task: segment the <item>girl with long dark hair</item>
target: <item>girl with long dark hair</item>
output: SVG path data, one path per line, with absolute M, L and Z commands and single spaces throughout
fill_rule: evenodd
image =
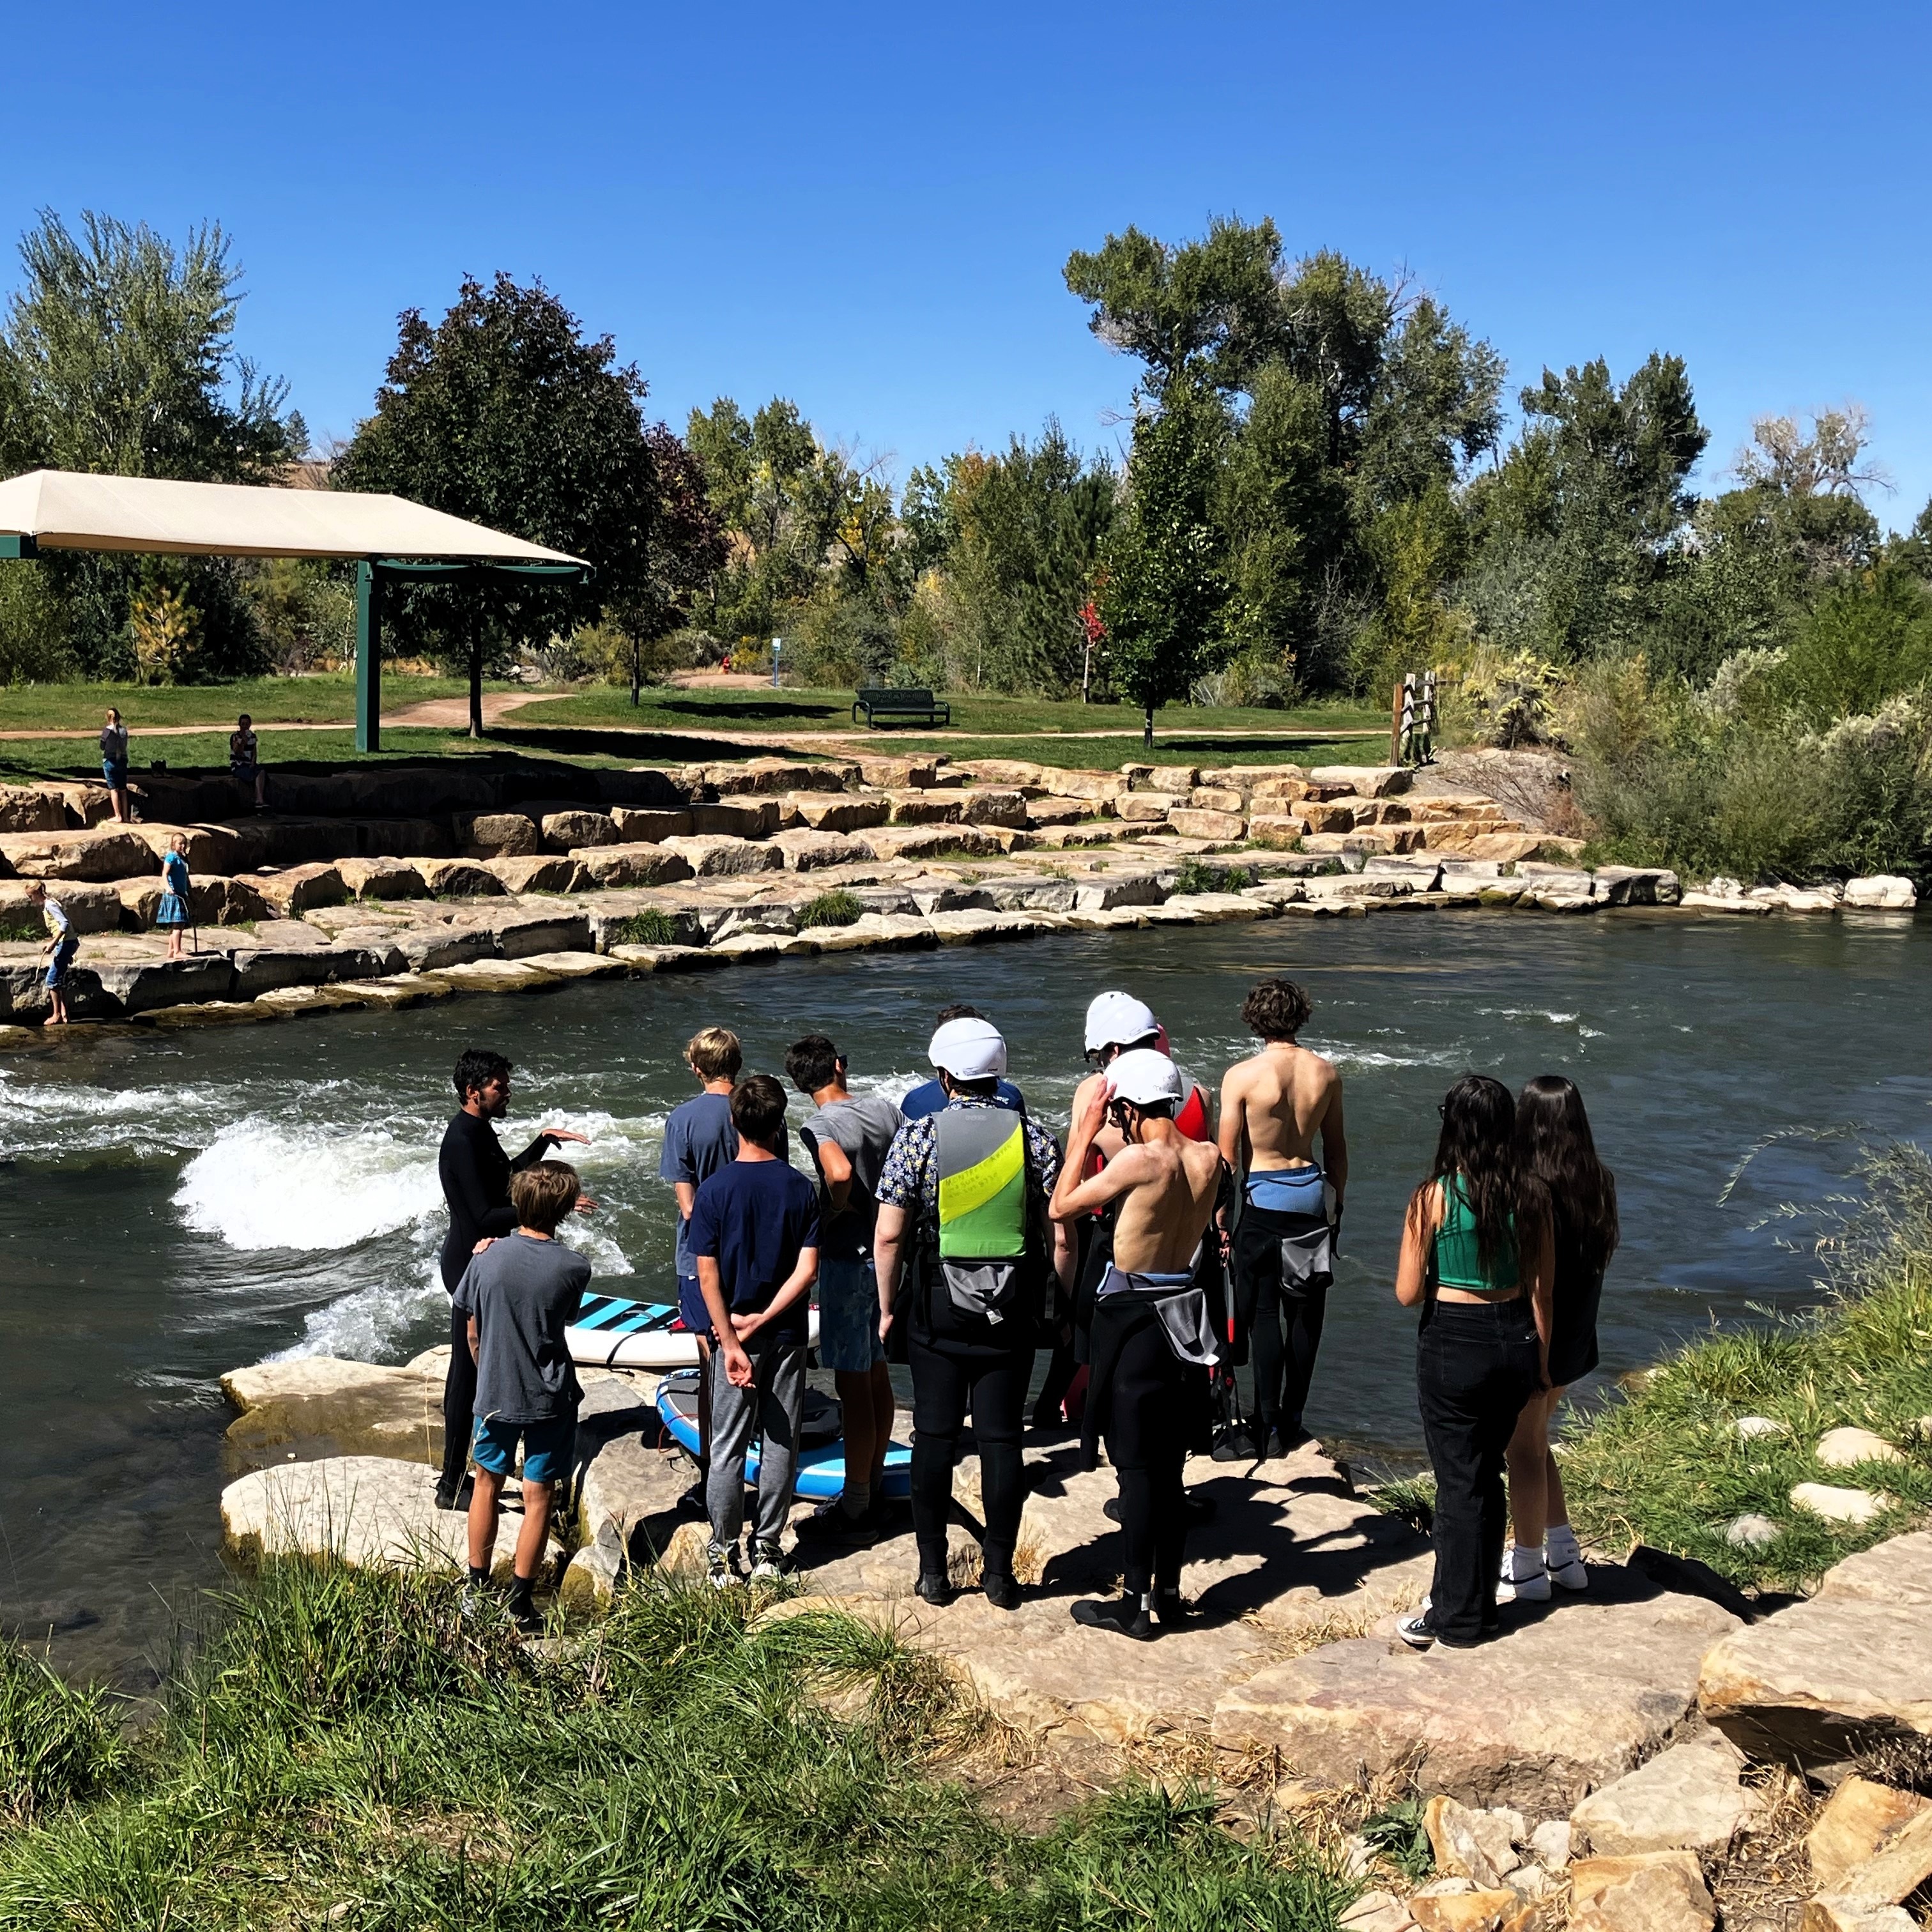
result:
M 1401 1306 L 1423 1307 L 1418 1352 L 1418 1396 L 1436 1483 L 1435 1572 L 1430 1599 L 1420 1614 L 1401 1620 L 1397 1634 L 1413 1648 L 1473 1646 L 1497 1627 L 1497 1584 L 1508 1522 L 1503 1479 L 1505 1454 L 1525 1406 L 1546 1386 L 1552 1261 L 1549 1204 L 1540 1183 L 1521 1168 L 1516 1148 L 1516 1101 L 1498 1080 L 1472 1074 L 1456 1082 L 1441 1103 L 1442 1129 L 1430 1174 L 1413 1194 L 1406 1216 L 1396 1291 Z
M 1568 1388 L 1596 1366 L 1598 1359 L 1596 1325 L 1605 1269 L 1618 1242 L 1618 1222 L 1615 1178 L 1598 1157 L 1582 1097 L 1575 1084 L 1562 1076 L 1545 1074 L 1528 1082 L 1517 1099 L 1516 1116 L 1516 1154 L 1520 1169 L 1540 1183 L 1550 1203 L 1554 1262 L 1547 1387 L 1524 1406 L 1506 1456 L 1514 1541 L 1505 1555 L 1498 1594 L 1503 1600 L 1548 1600 L 1552 1586 L 1580 1592 L 1588 1585 L 1548 1434 L 1556 1406 Z

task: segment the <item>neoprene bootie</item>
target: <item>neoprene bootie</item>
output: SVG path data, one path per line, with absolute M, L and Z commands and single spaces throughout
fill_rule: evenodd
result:
M 1073 1604 L 1071 1613 L 1075 1621 L 1086 1627 L 1112 1632 L 1141 1641 L 1153 1640 L 1160 1633 L 1151 1613 L 1151 1596 L 1149 1593 L 1124 1594 L 1116 1598 L 1104 1600 L 1083 1600 Z

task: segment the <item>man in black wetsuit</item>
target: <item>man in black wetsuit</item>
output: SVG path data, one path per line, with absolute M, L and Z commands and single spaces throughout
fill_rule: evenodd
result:
M 514 1160 L 504 1153 L 490 1123 L 507 1115 L 511 1088 L 512 1064 L 500 1054 L 472 1048 L 459 1057 L 452 1078 L 461 1106 L 446 1129 L 439 1156 L 439 1175 L 451 1217 L 440 1262 L 445 1290 L 453 1297 L 478 1244 L 510 1234 L 518 1224 L 509 1192 L 511 1175 L 535 1165 L 560 1142 L 587 1143 L 587 1136 L 565 1129 L 545 1129 Z M 469 1345 L 467 1318 L 452 1308 L 450 1360 L 444 1396 L 446 1438 L 442 1468 L 435 1496 L 438 1508 L 466 1510 L 471 1484 L 466 1470 L 472 1430 L 476 1368 Z M 577 1212 L 593 1212 L 596 1203 L 587 1194 L 578 1198 Z

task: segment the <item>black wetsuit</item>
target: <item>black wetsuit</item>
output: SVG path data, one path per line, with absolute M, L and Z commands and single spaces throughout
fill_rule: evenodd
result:
M 553 1136 L 542 1133 L 514 1160 L 506 1155 L 488 1120 L 460 1111 L 451 1120 L 440 1149 L 439 1174 L 451 1218 L 440 1260 L 443 1285 L 453 1298 L 478 1240 L 508 1234 L 518 1224 L 509 1196 L 510 1176 L 538 1162 L 556 1143 Z M 453 1496 L 465 1472 L 472 1430 L 476 1368 L 468 1345 L 467 1318 L 452 1308 L 451 1356 L 443 1396 L 446 1438 L 440 1489 Z

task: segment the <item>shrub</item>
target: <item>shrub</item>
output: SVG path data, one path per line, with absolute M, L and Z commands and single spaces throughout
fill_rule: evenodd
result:
M 615 922 L 607 929 L 610 944 L 657 946 L 669 946 L 678 944 L 676 925 L 671 916 L 658 908 L 649 908 Z
M 1185 896 L 1208 892 L 1243 891 L 1254 881 L 1250 868 L 1238 866 L 1218 866 L 1190 857 L 1184 860 L 1176 872 L 1176 893 Z
M 852 892 L 842 888 L 822 892 L 813 898 L 800 914 L 799 922 L 801 929 L 819 927 L 838 927 L 851 925 L 862 916 L 865 908 Z

